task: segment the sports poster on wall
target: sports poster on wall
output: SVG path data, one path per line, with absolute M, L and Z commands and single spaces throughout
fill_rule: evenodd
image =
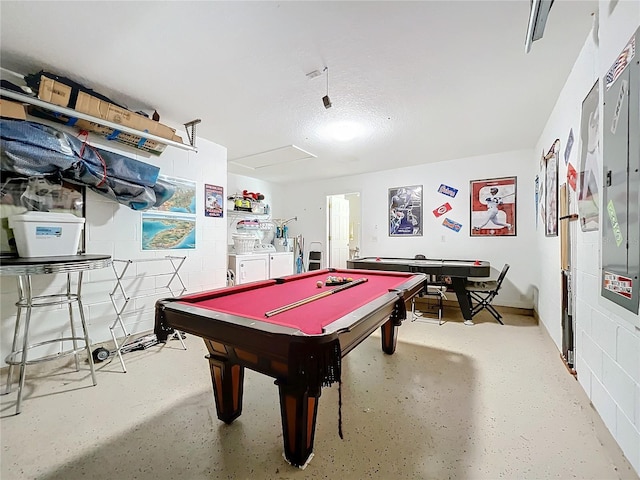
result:
M 422 196 L 422 185 L 417 186 L 410 186 L 390 188 L 388 192 L 389 218 L 389 236 L 422 236 L 423 215 Z
M 471 227 L 470 236 L 516 236 L 516 202 L 517 198 L 516 177 L 504 177 L 494 179 L 474 180 L 470 181 L 470 221 Z
M 548 153 L 544 156 L 545 166 L 545 236 L 558 236 L 558 158 L 560 147 L 560 141 L 556 138 Z
M 205 184 L 205 205 L 204 214 L 208 217 L 216 217 L 220 218 L 223 217 L 224 208 L 223 205 L 224 198 L 223 187 L 214 185 Z
M 597 80 L 582 104 L 581 128 L 580 133 L 581 143 L 577 195 L 577 202 L 579 218 L 582 231 L 594 231 L 599 229 L 599 178 L 601 174 L 599 143 L 599 88 Z

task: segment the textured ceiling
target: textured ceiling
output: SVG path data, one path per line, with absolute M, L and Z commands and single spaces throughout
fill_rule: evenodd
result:
M 2 67 L 28 74 L 43 69 L 70 77 L 134 109 L 156 109 L 164 121 L 180 124 L 199 117 L 198 135 L 228 148 L 228 159 L 236 159 L 293 145 L 317 157 L 251 169 L 230 161 L 229 171 L 277 182 L 288 182 L 331 177 L 533 147 L 591 28 L 596 1 L 555 0 L 542 40 L 534 42 L 530 54 L 523 53 L 530 0 L 505 1 L 341 2 L 241 2 L 0 2 Z M 327 137 L 325 130 L 334 122 L 355 122 L 360 128 L 359 136 L 345 143 Z M 322 99 L 327 93 L 327 73 L 309 80 L 307 73 L 329 66 L 329 94 L 333 107 L 325 110 Z

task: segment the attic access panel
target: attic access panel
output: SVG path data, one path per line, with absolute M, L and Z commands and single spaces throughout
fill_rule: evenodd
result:
M 603 160 L 604 166 L 601 295 L 628 310 L 637 314 L 639 310 L 640 288 L 640 63 L 635 52 L 635 41 L 640 30 L 638 29 L 627 46 L 618 58 L 604 80 Z
M 316 158 L 316 155 L 308 152 L 294 145 L 286 146 L 233 159 L 229 160 L 232 163 L 254 170 L 310 158 Z

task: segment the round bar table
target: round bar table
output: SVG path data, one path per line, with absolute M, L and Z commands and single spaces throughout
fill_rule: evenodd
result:
M 22 394 L 24 386 L 26 365 L 54 359 L 73 354 L 75 358 L 76 370 L 79 370 L 78 353 L 85 349 L 87 354 L 93 385 L 97 383 L 81 295 L 83 271 L 108 267 L 111 263 L 110 255 L 89 254 L 81 255 L 46 257 L 21 257 L 0 259 L 0 274 L 17 276 L 19 300 L 16 302 L 17 312 L 11 352 L 4 361 L 9 365 L 6 386 L 3 395 L 11 392 L 14 365 L 20 365 L 16 414 L 20 414 Z M 29 345 L 29 329 L 32 308 L 67 304 L 71 329 L 71 337 L 58 338 Z M 58 294 L 34 296 L 32 292 L 32 275 L 61 274 L 67 273 L 66 292 Z M 30 360 L 26 356 L 29 349 L 56 342 L 73 341 L 73 350 Z M 72 307 L 75 303 L 78 307 L 84 336 L 76 336 Z M 24 308 L 25 318 L 21 346 L 19 342 L 22 312 Z M 77 273 L 77 287 L 74 293 L 71 288 L 71 277 L 72 273 Z M 78 348 L 78 341 L 84 342 L 84 346 Z

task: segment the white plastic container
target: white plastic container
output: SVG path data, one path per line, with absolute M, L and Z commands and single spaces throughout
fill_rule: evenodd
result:
M 19 257 L 39 257 L 77 255 L 81 233 L 86 220 L 69 213 L 36 212 L 31 211 L 9 217 L 9 226 L 13 230 Z

